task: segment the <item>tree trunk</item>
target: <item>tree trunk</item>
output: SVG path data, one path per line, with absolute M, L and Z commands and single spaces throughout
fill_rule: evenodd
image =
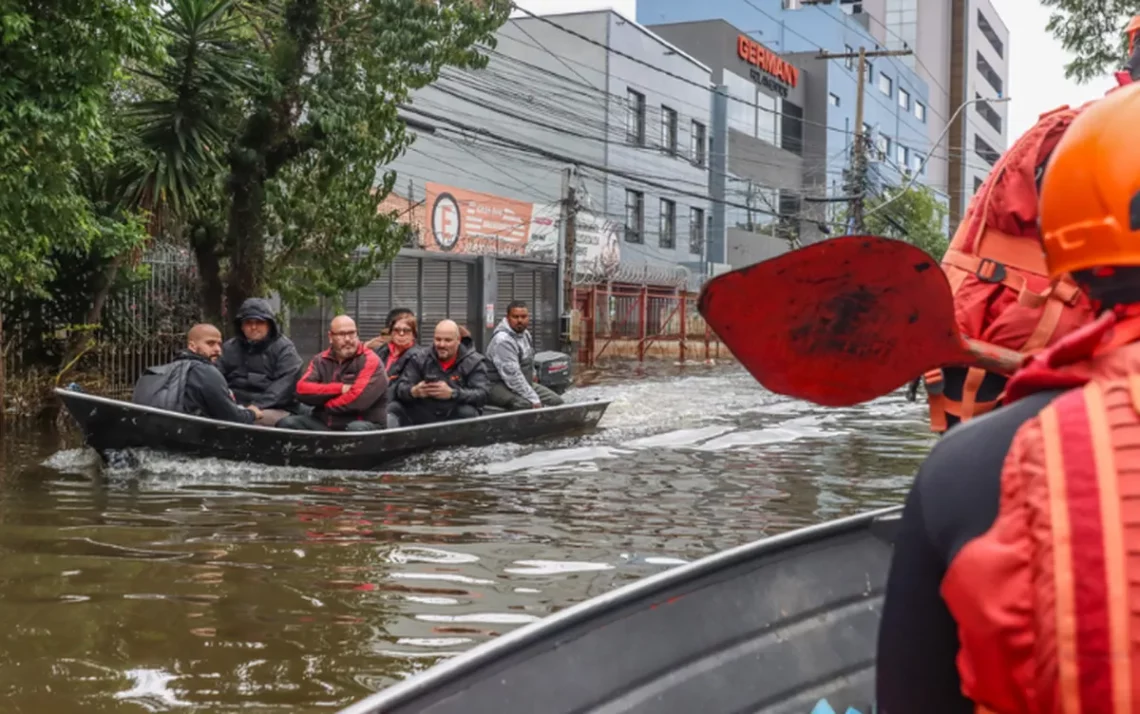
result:
M 222 323 L 222 311 L 224 286 L 222 280 L 219 253 L 219 230 L 216 226 L 208 224 L 194 227 L 191 232 L 191 243 L 199 273 L 199 301 L 203 320 L 221 327 L 226 332 Z
M 246 298 L 257 296 L 261 290 L 265 264 L 265 249 L 262 222 L 262 213 L 264 205 L 264 175 L 256 166 L 234 167 L 230 177 L 231 197 L 227 236 L 227 242 L 230 247 L 229 270 L 227 274 L 225 296 L 226 300 L 225 313 L 229 316 L 234 315 Z
M 5 356 L 3 333 L 3 305 L 0 303 L 0 439 L 2 439 L 5 426 L 5 416 L 6 408 L 5 404 L 6 396 L 6 381 Z

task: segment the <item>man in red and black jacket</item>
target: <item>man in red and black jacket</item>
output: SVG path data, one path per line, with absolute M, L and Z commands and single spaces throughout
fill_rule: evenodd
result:
M 314 431 L 329 430 L 368 431 L 385 429 L 387 425 L 387 376 L 375 352 L 360 342 L 355 323 L 351 318 L 342 315 L 333 319 L 329 332 L 330 348 L 312 359 L 296 387 L 296 400 L 314 407 L 312 415 L 294 415 L 284 418 L 276 425 L 280 428 Z

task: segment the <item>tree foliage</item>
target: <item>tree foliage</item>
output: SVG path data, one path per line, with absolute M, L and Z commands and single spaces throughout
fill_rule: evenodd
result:
M 1086 82 L 1118 69 L 1124 65 L 1127 57 L 1127 38 L 1123 32 L 1130 18 L 1140 13 L 1140 0 L 1041 0 L 1042 5 L 1051 9 L 1050 19 L 1046 29 L 1061 42 L 1062 48 L 1076 56 L 1066 66 L 1066 77 L 1081 82 Z
M 0 143 L 0 293 L 40 291 L 59 269 L 53 257 L 63 254 L 111 254 L 128 250 L 144 238 L 136 221 L 89 190 L 103 183 L 98 177 L 111 162 L 110 96 L 125 60 L 154 59 L 154 14 L 150 3 L 143 0 L 47 0 L 31 3 L 20 0 L 0 0 Z
M 888 187 L 881 195 L 868 201 L 866 206 L 865 223 L 868 233 L 904 240 L 920 248 L 940 261 L 949 246 L 945 225 L 948 209 L 938 199 L 931 189 L 917 183 L 905 188 Z
M 293 306 L 303 307 L 322 295 L 336 296 L 368 283 L 404 242 L 407 229 L 390 215 L 378 215 L 377 208 L 395 178 L 381 169 L 405 150 L 411 141 L 396 110 L 413 91 L 435 80 L 443 66 L 480 67 L 487 61 L 474 45 L 494 43 L 493 32 L 506 20 L 510 5 L 504 0 L 173 0 L 163 20 L 170 62 L 156 71 L 144 72 L 146 96 L 133 105 L 144 143 L 155 159 L 137 183 L 140 195 L 153 198 L 156 209 L 187 232 L 203 275 L 203 308 L 216 319 L 223 312 L 221 285 L 229 306 L 268 289 L 279 291 Z

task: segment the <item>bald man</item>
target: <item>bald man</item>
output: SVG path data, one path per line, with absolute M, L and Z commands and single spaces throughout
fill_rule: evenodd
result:
M 470 345 L 463 342 L 460 328 L 453 320 L 445 320 L 436 325 L 432 349 L 419 351 L 410 358 L 400 377 L 395 391 L 398 402 L 389 409 L 401 426 L 424 424 L 456 419 L 474 418 L 480 415 L 487 399 L 489 384 L 486 368 L 482 357 Z
M 211 324 L 197 324 L 187 333 L 187 346 L 171 363 L 147 368 L 136 384 L 132 400 L 136 403 L 157 408 L 232 422 L 251 424 L 262 414 L 257 407 L 241 407 L 235 401 L 216 363 L 222 349 L 222 334 Z
M 312 431 L 372 431 L 387 428 L 387 374 L 376 353 L 360 341 L 356 325 L 353 319 L 341 314 L 332 320 L 328 334 L 330 348 L 313 358 L 295 388 L 298 401 L 313 406 L 313 415 L 291 415 L 277 422 L 278 428 Z

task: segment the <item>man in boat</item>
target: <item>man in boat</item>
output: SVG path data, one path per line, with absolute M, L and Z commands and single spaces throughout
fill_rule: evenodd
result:
M 532 336 L 529 330 L 529 309 L 524 301 L 513 301 L 507 307 L 507 315 L 495 329 L 486 351 L 488 362 L 488 377 L 491 385 L 488 397 L 488 404 L 507 410 L 515 410 L 557 406 L 564 403 L 561 397 L 543 385 L 537 383 L 534 361 L 535 355 Z
M 1057 146 L 1043 177 L 1039 213 L 1049 276 L 1071 274 L 1090 298 L 1100 317 L 1028 361 L 1010 380 L 1002 409 L 954 429 L 937 444 L 921 468 L 907 500 L 895 542 L 879 636 L 877 709 L 885 714 L 986 711 L 995 714 L 1051 712 L 1132 712 L 1140 698 L 1140 649 L 1136 648 L 1140 591 L 1132 555 L 1140 551 L 1140 511 L 1134 508 L 1140 448 L 1140 150 L 1130 141 L 1140 120 L 1140 84 L 1129 84 L 1084 108 Z
M 196 324 L 187 333 L 187 345 L 171 363 L 147 368 L 136 384 L 131 399 L 137 404 L 230 422 L 252 424 L 262 413 L 254 404 L 244 407 L 238 405 L 216 363 L 222 351 L 222 334 L 217 328 L 209 324 Z
M 280 428 L 314 431 L 372 431 L 387 428 L 388 381 L 384 368 L 375 352 L 360 342 L 355 321 L 346 315 L 339 315 L 332 320 L 328 334 L 330 347 L 313 358 L 296 386 L 297 400 L 313 407 L 312 415 L 290 415 L 277 423 Z
M 256 424 L 271 427 L 297 409 L 294 388 L 303 364 L 295 346 L 290 339 L 281 333 L 269 302 L 262 298 L 249 298 L 243 302 L 234 319 L 237 335 L 224 342 L 219 366 L 239 404 L 257 406 L 262 412 Z
M 483 357 L 468 345 L 462 343 L 460 327 L 453 320 L 443 320 L 436 326 L 432 349 L 417 350 L 409 360 L 402 373 L 396 389 L 397 404 L 392 406 L 391 411 L 402 425 L 435 423 L 448 420 L 478 417 L 486 402 L 489 384 Z

